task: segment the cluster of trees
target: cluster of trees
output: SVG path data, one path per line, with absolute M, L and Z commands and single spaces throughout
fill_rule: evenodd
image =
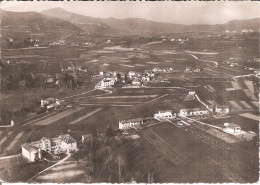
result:
M 46 74 L 42 73 L 22 72 L 24 71 L 15 70 L 15 72 L 10 73 L 6 75 L 3 75 L 2 78 L 1 89 L 4 91 L 16 90 L 21 89 L 28 89 L 36 87 L 43 87 L 48 77 Z M 54 76 L 53 74 L 54 81 L 59 80 L 59 87 L 65 87 L 71 89 L 77 88 L 80 84 L 78 76 L 74 73 L 63 73 Z
M 12 49 L 21 48 L 31 47 L 35 45 L 34 44 L 38 43 L 38 41 L 34 39 L 33 39 L 30 37 L 15 37 L 13 38 L 3 38 L 1 41 L 1 46 L 4 48 Z M 40 44 L 46 46 L 50 43 L 47 42 L 46 43 L 42 43 Z
M 79 80 L 78 76 L 74 73 L 63 73 L 61 77 L 61 84 L 63 81 L 63 84 L 65 84 L 67 88 L 72 89 L 77 88 L 79 84 Z
M 117 138 L 117 132 L 110 126 L 105 130 L 104 134 L 99 134 L 95 131 L 93 131 L 91 139 L 85 142 L 82 149 L 74 154 L 73 155 L 76 160 L 85 159 L 90 170 L 90 174 L 93 178 L 95 182 L 123 183 L 135 181 L 142 182 L 154 182 L 154 176 L 153 171 L 149 170 L 145 172 L 137 171 L 133 168 L 132 158 L 129 154 L 125 149 L 126 145 L 129 146 L 129 141 L 134 148 L 133 141 L 126 139 L 121 140 Z

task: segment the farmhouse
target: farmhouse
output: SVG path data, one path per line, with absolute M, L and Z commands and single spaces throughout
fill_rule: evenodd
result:
M 209 114 L 209 111 L 207 109 L 195 108 L 193 109 L 181 109 L 179 113 L 180 116 L 188 116 L 201 115 L 205 115 Z
M 37 159 L 41 159 L 39 157 L 41 153 L 41 151 L 54 152 L 55 154 L 59 153 L 75 151 L 77 150 L 77 142 L 68 134 L 64 134 L 66 135 L 60 135 L 54 138 L 47 138 L 43 137 L 41 140 L 32 142 L 30 143 L 26 143 L 23 145 L 22 146 L 22 155 L 27 158 L 31 162 L 35 161 Z M 38 158 L 37 157 L 38 154 Z
M 28 162 L 33 162 L 37 160 L 40 160 L 42 157 L 42 153 L 41 149 L 33 146 L 27 143 L 26 143 L 22 145 L 22 155 L 30 161 Z
M 163 111 L 159 111 L 159 112 L 154 114 L 154 118 L 157 119 L 166 119 L 173 118 L 172 111 L 170 110 L 167 110 Z
M 230 134 L 234 135 L 238 135 L 243 133 L 243 131 L 241 131 L 241 127 L 233 123 L 224 123 L 224 126 L 223 131 Z

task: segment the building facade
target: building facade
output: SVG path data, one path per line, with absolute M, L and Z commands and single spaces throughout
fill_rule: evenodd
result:
M 22 155 L 30 161 L 28 162 L 35 162 L 36 160 L 40 160 L 42 157 L 42 153 L 41 149 L 33 146 L 27 143 L 26 143 L 22 145 Z
M 228 114 L 230 111 L 230 109 L 228 105 L 219 105 L 215 107 L 215 112 L 218 114 Z
M 144 122 L 142 118 L 138 118 L 136 119 L 132 119 L 119 121 L 119 129 L 122 130 L 127 130 L 132 128 L 136 128 L 143 124 Z
M 101 81 L 94 87 L 97 89 L 101 89 L 110 87 L 114 85 L 117 80 L 117 78 L 115 77 L 108 77 L 106 78 L 105 78 Z
M 154 114 L 154 118 L 157 119 L 169 119 L 173 118 L 173 115 L 171 110 L 167 110 L 163 111 L 159 111 L 159 112 Z
M 41 159 L 41 157 L 37 157 L 37 156 L 41 156 L 41 151 L 52 152 L 55 154 L 67 152 L 76 151 L 78 150 L 77 146 L 77 142 L 68 134 L 64 134 L 66 135 L 60 135 L 54 138 L 49 138 L 43 137 L 41 140 L 32 142 L 30 143 L 26 143 L 23 145 L 22 146 L 22 155 L 28 159 L 29 159 L 30 162 L 34 162 L 37 159 Z
M 192 109 L 181 109 L 179 113 L 180 116 L 190 116 L 203 115 L 207 115 L 209 114 L 209 110 L 205 109 L 196 108 Z

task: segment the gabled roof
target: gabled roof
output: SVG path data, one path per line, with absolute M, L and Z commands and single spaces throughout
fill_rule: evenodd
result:
M 22 145 L 22 149 L 23 148 L 29 152 L 37 152 L 38 150 L 39 149 L 27 143 L 26 143 Z

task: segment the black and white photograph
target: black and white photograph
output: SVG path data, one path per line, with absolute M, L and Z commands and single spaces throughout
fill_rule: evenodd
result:
M 169 1 L 45 1 L 2 1 L 0 7 L 0 184 L 19 183 L 84 183 L 117 183 L 121 184 L 138 183 L 259 183 L 259 100 L 260 58 L 259 54 L 260 36 L 260 3 L 247 1 L 183 1 L 179 2 Z

